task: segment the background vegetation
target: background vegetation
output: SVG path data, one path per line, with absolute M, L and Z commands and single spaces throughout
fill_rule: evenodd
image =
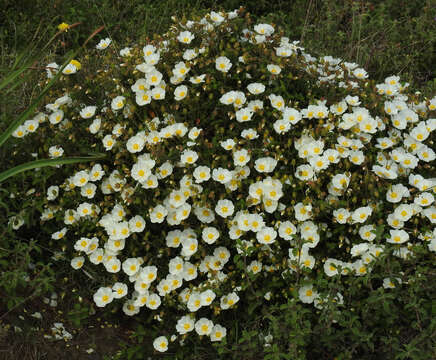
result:
M 55 359 L 67 356 L 72 359 L 101 359 L 107 357 L 142 359 L 153 354 L 152 349 L 143 347 L 152 340 L 147 338 L 146 323 L 105 312 L 94 313 L 93 306 L 85 300 L 87 276 L 72 271 L 68 262 L 56 258 L 55 249 L 48 246 L 48 240 L 38 232 L 39 218 L 38 214 L 46 189 L 46 180 L 56 169 L 50 169 L 40 174 L 23 174 L 6 183 L 0 190 L 0 359 Z M 286 358 L 283 349 L 298 356 L 302 349 L 309 349 L 305 355 L 309 359 L 322 358 L 327 352 L 341 358 L 365 358 L 430 359 L 434 351 L 436 324 L 429 319 L 436 317 L 436 308 L 427 300 L 435 297 L 434 282 L 436 274 L 421 269 L 424 276 L 417 277 L 407 290 L 395 289 L 387 296 L 368 291 L 368 296 L 364 303 L 353 304 L 344 316 L 349 322 L 336 331 L 332 328 L 315 327 L 306 320 L 304 307 L 295 303 L 271 307 L 267 310 L 255 311 L 261 303 L 235 317 L 227 344 L 211 350 L 206 343 L 187 344 L 190 350 L 180 350 L 178 358 L 211 358 L 219 351 L 224 358 L 258 359 L 260 355 L 276 359 Z M 436 94 L 436 5 L 430 0 L 381 0 L 363 1 L 341 0 L 312 0 L 278 1 L 258 0 L 244 2 L 244 6 L 256 17 L 280 25 L 291 40 L 301 40 L 303 46 L 314 56 L 330 55 L 361 64 L 377 82 L 397 73 L 415 89 L 427 94 Z M 41 68 L 83 43 L 93 31 L 102 26 L 106 27 L 100 37 L 110 36 L 120 48 L 168 30 L 173 15 L 188 18 L 209 8 L 231 10 L 241 6 L 241 1 L 164 0 L 152 1 L 79 0 L 75 1 L 53 0 L 3 0 L 0 12 L 0 77 L 7 75 L 11 70 L 43 51 L 39 60 L 35 59 L 25 81 L 0 98 L 0 131 L 38 95 L 37 80 L 46 73 Z M 11 141 L 0 150 L 0 170 L 29 159 L 29 154 L 18 153 Z M 72 341 L 53 344 L 43 338 L 55 321 L 61 321 L 74 337 Z M 6 224 L 9 218 L 23 209 L 35 209 L 26 213 L 28 226 L 18 235 Z M 49 47 L 45 47 L 60 22 L 81 24 L 59 37 Z M 263 337 L 269 333 L 274 337 L 275 346 L 265 348 Z M 56 292 L 58 306 L 44 303 L 44 296 L 50 301 L 51 292 Z M 29 315 L 40 311 L 43 317 L 40 321 Z M 322 344 L 312 347 L 322 336 Z M 91 348 L 96 350 L 91 355 L 85 351 Z M 322 346 L 326 352 L 318 352 Z

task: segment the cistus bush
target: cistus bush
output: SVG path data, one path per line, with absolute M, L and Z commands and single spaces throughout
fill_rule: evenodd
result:
M 120 308 L 127 316 L 144 317 L 163 328 L 152 344 L 160 353 L 196 334 L 213 342 L 225 340 L 230 322 L 225 313 L 243 311 L 259 301 L 276 306 L 290 302 L 312 320 L 329 308 L 328 326 L 341 327 L 350 304 L 367 295 L 368 283 L 382 295 L 396 288 L 407 289 L 411 266 L 431 266 L 436 248 L 436 209 L 434 202 L 436 183 L 434 141 L 436 98 L 424 99 L 394 75 L 377 85 L 359 65 L 329 56 L 316 59 L 272 25 L 253 21 L 242 9 L 227 13 L 212 12 L 191 21 L 177 20 L 165 35 L 156 35 L 148 43 L 122 48 L 105 38 L 94 51 L 66 66 L 59 85 L 46 100 L 46 106 L 14 133 L 31 149 L 32 141 L 44 142 L 40 156 L 55 157 L 91 151 L 106 153 L 106 158 L 98 163 L 76 165 L 58 170 L 67 177 L 50 185 L 41 217 L 43 229 L 51 234 L 53 244 L 70 258 L 72 267 L 101 282 L 90 282 L 96 307 Z M 56 62 L 48 65 L 49 78 L 57 70 Z

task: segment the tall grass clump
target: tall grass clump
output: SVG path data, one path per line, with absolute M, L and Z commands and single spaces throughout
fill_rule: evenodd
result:
M 33 117 L 34 131 L 21 126 L 13 133 L 30 148 L 33 142 L 41 144 L 40 155 L 55 157 L 87 151 L 107 153 L 101 161 L 61 168 L 51 179 L 40 218 L 41 228 L 51 239 L 50 243 L 70 259 L 71 267 L 88 275 L 94 307 L 136 317 L 145 323 L 155 351 L 181 355 L 184 343 L 210 344 L 223 358 L 243 350 L 247 358 L 310 358 L 335 354 L 342 359 L 366 356 L 378 346 L 381 353 L 398 352 L 417 359 L 430 354 L 434 325 L 430 301 L 421 301 L 430 290 L 424 283 L 434 280 L 433 260 L 436 244 L 434 195 L 436 188 L 434 140 L 436 99 L 409 92 L 407 84 L 394 74 L 377 84 L 360 65 L 330 56 L 316 58 L 272 24 L 256 22 L 242 9 L 230 12 L 212 12 L 192 20 L 176 20 L 165 35 L 156 35 L 146 43 L 116 48 L 109 38 L 100 40 L 95 51 L 63 68 L 59 84 L 46 95 L 46 103 Z M 235 318 L 246 319 L 254 329 L 239 331 Z M 412 306 L 401 310 L 406 326 L 392 309 L 407 301 Z M 389 333 L 397 322 L 399 334 Z M 394 336 L 407 340 L 393 343 Z

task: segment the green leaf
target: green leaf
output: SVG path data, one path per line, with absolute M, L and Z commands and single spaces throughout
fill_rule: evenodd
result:
M 69 164 L 92 161 L 104 158 L 106 154 L 98 154 L 98 155 L 75 157 L 64 158 L 56 159 L 44 159 L 28 162 L 17 166 L 0 173 L 0 183 L 12 176 L 28 170 L 42 167 Z

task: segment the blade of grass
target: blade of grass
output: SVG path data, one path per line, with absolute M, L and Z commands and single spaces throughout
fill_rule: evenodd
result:
M 13 176 L 28 170 L 49 166 L 54 166 L 58 165 L 71 164 L 81 162 L 87 162 L 102 159 L 107 155 L 104 154 L 97 154 L 92 156 L 70 157 L 55 159 L 43 159 L 27 162 L 23 164 L 17 166 L 0 173 L 0 183 Z

